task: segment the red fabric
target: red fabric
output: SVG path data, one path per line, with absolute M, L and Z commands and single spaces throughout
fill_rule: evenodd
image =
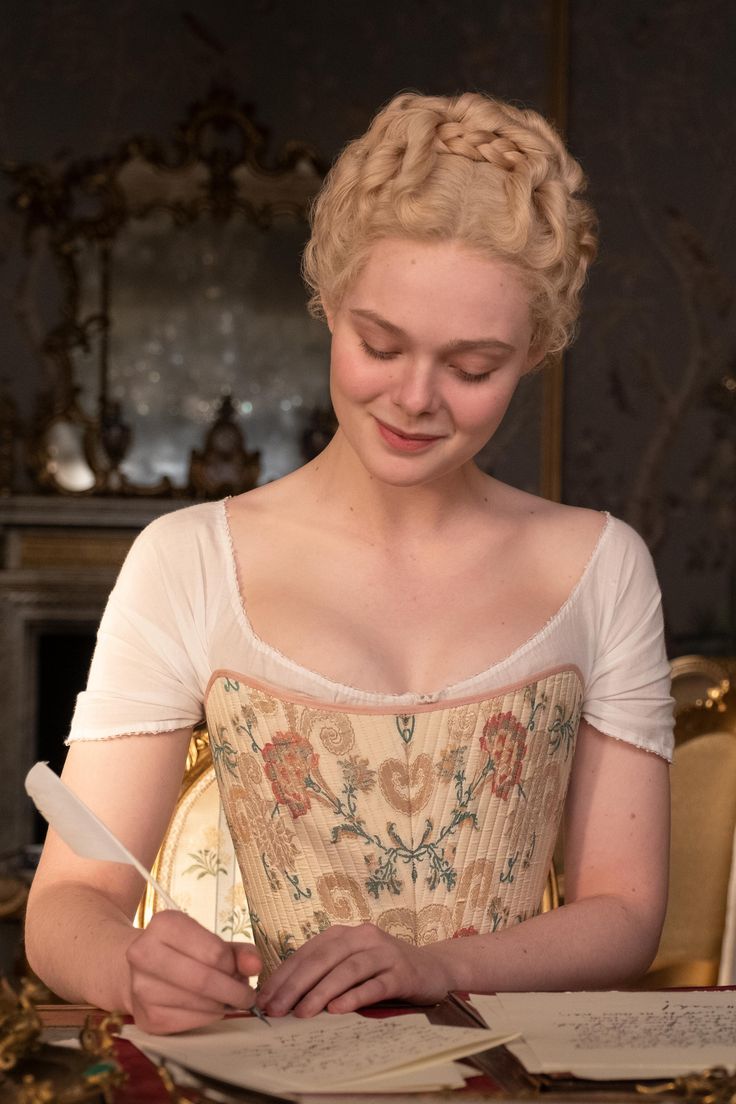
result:
M 156 1069 L 150 1061 L 126 1039 L 116 1039 L 115 1044 L 115 1056 L 126 1075 L 126 1082 L 114 1095 L 115 1104 L 170 1104 L 170 1099 Z

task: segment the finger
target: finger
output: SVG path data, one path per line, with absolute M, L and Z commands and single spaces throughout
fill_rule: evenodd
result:
M 293 1007 L 294 1016 L 307 1017 L 315 1015 L 324 1010 L 330 1002 L 354 990 L 369 980 L 376 980 L 376 988 L 386 989 L 385 982 L 378 982 L 378 977 L 383 977 L 386 972 L 385 956 L 381 956 L 375 949 L 351 955 L 318 981 Z M 386 995 L 384 992 L 378 999 L 385 999 Z
M 312 938 L 281 964 L 259 989 L 258 1006 L 274 1015 L 284 1014 L 324 976 L 346 959 L 366 944 L 356 936 L 357 929 L 336 926 Z
M 244 978 L 260 974 L 263 968 L 263 963 L 260 955 L 256 948 L 249 944 L 232 944 L 237 972 Z
M 138 974 L 133 981 L 132 988 L 133 1000 L 139 1007 L 151 1009 L 157 1007 L 173 1008 L 219 1016 L 224 1013 L 225 1007 L 221 1002 L 215 1001 L 196 993 L 171 984 L 159 978 Z
M 148 945 L 153 941 L 162 943 L 206 965 L 230 974 L 235 972 L 235 959 L 231 943 L 225 941 L 183 913 L 166 910 L 160 913 L 155 914 L 144 933 L 141 941 Z
M 164 944 L 154 945 L 137 941 L 128 949 L 127 956 L 134 978 L 135 970 L 152 978 L 164 980 L 178 988 L 226 1005 L 238 1008 L 249 1008 L 254 1002 L 255 994 L 249 986 L 229 972 L 225 972 Z M 232 955 L 229 962 L 232 966 Z
M 304 996 L 311 992 L 324 977 L 330 975 L 351 952 L 347 949 L 336 945 L 330 954 L 314 959 L 304 960 L 297 964 L 298 968 L 291 969 L 287 977 L 277 977 L 274 973 L 267 983 L 269 987 L 259 990 L 257 1001 L 260 1007 L 271 1015 L 277 1016 L 286 1014 L 292 1010 Z
M 168 1034 L 186 1031 L 206 1026 L 222 1018 L 222 1011 L 216 1014 L 203 1011 L 190 1010 L 177 1007 L 156 1007 L 149 1009 L 134 1009 L 134 1023 L 144 1031 L 154 1034 Z
M 381 974 L 367 980 L 349 991 L 329 1001 L 324 1008 L 329 1012 L 336 1014 L 343 1014 L 353 1012 L 359 1009 L 388 1000 L 399 995 L 390 985 L 388 975 Z

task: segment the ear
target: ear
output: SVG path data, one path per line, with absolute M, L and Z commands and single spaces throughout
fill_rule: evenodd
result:
M 323 299 L 322 304 L 324 314 L 330 333 L 332 334 L 334 330 L 334 312 L 331 306 Z
M 528 354 L 526 366 L 524 371 L 524 375 L 530 374 L 541 365 L 547 355 L 547 348 L 541 345 L 530 347 Z

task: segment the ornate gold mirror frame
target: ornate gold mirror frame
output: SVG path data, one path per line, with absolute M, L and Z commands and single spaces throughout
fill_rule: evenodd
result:
M 204 494 L 247 489 L 260 475 L 257 452 L 246 452 L 234 421 L 236 415 L 250 415 L 254 404 L 245 400 L 233 407 L 229 380 L 222 384 L 198 422 L 210 426 L 214 420 L 218 432 L 208 434 L 204 456 L 196 454 L 188 479 L 176 485 L 168 474 L 137 480 L 120 469 L 131 446 L 131 387 L 113 390 L 113 363 L 127 371 L 128 350 L 114 347 L 125 318 L 130 321 L 132 292 L 137 295 L 136 312 L 147 299 L 179 294 L 180 345 L 193 360 L 228 317 L 247 299 L 248 289 L 255 301 L 240 330 L 249 325 L 263 353 L 262 375 L 279 371 L 259 323 L 271 311 L 271 331 L 285 331 L 280 356 L 296 362 L 293 371 L 310 379 L 312 362 L 324 362 L 325 380 L 320 385 L 326 394 L 326 334 L 323 341 L 319 324 L 310 320 L 300 304 L 301 326 L 320 329 L 320 334 L 283 325 L 279 308 L 293 321 L 294 306 L 278 307 L 281 278 L 267 251 L 285 227 L 287 246 L 278 246 L 299 287 L 298 253 L 307 234 L 306 211 L 324 176 L 312 149 L 290 141 L 272 165 L 262 160 L 267 141 L 247 106 L 237 103 L 233 92 L 215 88 L 207 99 L 192 106 L 168 147 L 148 137 L 129 140 L 112 156 L 63 166 L 5 163 L 4 171 L 14 181 L 11 203 L 23 219 L 29 268 L 18 304 L 28 330 L 46 335 L 37 342 L 46 367 L 46 385 L 29 447 L 33 475 L 42 489 L 68 494 Z M 203 347 L 191 348 L 194 295 L 183 271 L 194 254 L 219 264 L 223 242 L 230 242 L 229 299 L 216 317 L 218 325 L 197 324 Z M 48 281 L 44 284 L 41 269 L 49 265 L 61 290 L 57 314 L 50 326 L 39 320 L 49 303 Z M 254 379 L 241 349 L 227 352 L 240 379 Z M 223 294 L 223 278 L 195 291 L 197 300 Z M 184 246 L 172 247 L 170 229 L 188 230 L 193 237 Z M 289 410 L 291 377 L 283 384 L 279 410 Z M 320 421 L 319 389 L 305 392 Z M 146 370 L 154 384 L 161 375 L 153 354 Z M 128 262 L 128 291 L 121 289 L 120 266 Z M 247 281 L 236 267 L 246 252 L 249 256 Z M 165 256 L 164 279 L 149 272 Z M 293 422 L 293 432 L 304 434 L 304 423 Z M 148 322 L 137 323 L 140 335 Z

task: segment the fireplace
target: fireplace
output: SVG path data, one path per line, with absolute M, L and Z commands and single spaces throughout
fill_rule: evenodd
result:
M 26 772 L 37 759 L 47 759 L 55 769 L 60 769 L 65 753 L 64 743 L 77 692 L 84 687 L 97 626 L 123 558 L 137 532 L 154 517 L 189 503 L 179 500 L 102 499 L 35 496 L 15 496 L 0 500 L 0 699 L 2 703 L 3 737 L 0 741 L 0 852 L 10 851 L 38 841 L 44 831 L 22 786 Z

